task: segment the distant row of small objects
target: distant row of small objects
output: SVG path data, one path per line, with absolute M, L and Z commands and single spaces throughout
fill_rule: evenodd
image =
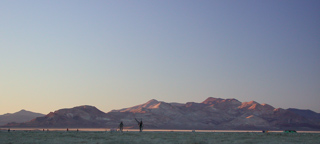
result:
M 282 132 L 287 133 L 297 133 L 296 130 L 285 130 Z M 262 130 L 262 133 L 268 133 L 270 131 L 266 130 Z
M 287 133 L 297 133 L 296 130 L 285 130 L 282 132 Z M 113 128 L 109 130 L 111 131 L 109 132 L 114 132 L 121 131 L 115 128 Z M 262 133 L 269 133 L 269 130 L 262 130 Z M 41 130 L 44 131 L 49 131 L 49 129 L 44 130 L 46 129 Z M 10 132 L 12 130 L 9 129 L 6 131 Z M 77 133 L 79 130 L 80 129 L 76 129 Z M 192 130 L 192 132 L 197 132 L 194 130 Z M 69 131 L 68 127 L 66 130 L 67 131 Z M 14 129 L 13 131 L 15 131 Z

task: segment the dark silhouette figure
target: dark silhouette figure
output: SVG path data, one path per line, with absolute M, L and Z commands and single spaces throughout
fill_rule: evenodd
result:
M 123 123 L 122 120 L 119 126 L 120 132 L 123 132 Z
M 10 132 L 10 129 L 8 129 L 8 132 Z
M 66 131 L 69 131 L 68 127 Z
M 143 129 L 144 124 L 143 126 L 142 118 L 141 121 L 138 121 L 135 117 L 135 119 L 137 122 L 141 133 Z

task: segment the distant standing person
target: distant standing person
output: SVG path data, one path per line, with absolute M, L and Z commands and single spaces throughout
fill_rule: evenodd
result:
M 141 121 L 138 121 L 135 117 L 135 119 L 137 122 L 141 133 L 143 129 L 143 123 L 141 118 Z
M 119 126 L 120 132 L 123 132 L 123 123 L 122 120 Z

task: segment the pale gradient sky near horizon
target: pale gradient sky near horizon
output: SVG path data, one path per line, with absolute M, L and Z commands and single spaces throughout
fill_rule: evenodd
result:
M 92 1 L 76 0 L 67 0 L 43 1 L 39 0 L 25 1 L 1 0 L 0 5 L 0 114 L 11 113 L 24 109 L 45 114 L 63 108 L 69 108 L 81 105 L 93 105 L 105 112 L 144 103 L 151 99 L 156 99 L 161 101 L 186 103 L 190 101 L 201 102 L 208 97 L 235 98 L 243 102 L 252 100 L 262 103 L 266 103 L 275 107 L 309 109 L 320 113 L 320 1 L 316 0 L 303 1 L 299 0 L 267 0 L 263 1 L 245 0 L 240 1 L 232 0 L 228 1 L 202 0 L 169 0 L 153 1 L 141 0 L 133 1 L 125 0 L 121 1 L 97 0 Z

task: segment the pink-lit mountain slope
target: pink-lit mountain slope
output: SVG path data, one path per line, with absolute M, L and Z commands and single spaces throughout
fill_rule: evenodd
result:
M 91 106 L 82 106 L 69 109 L 62 109 L 49 114 L 43 117 L 37 118 L 25 123 L 6 125 L 6 127 L 10 126 L 21 127 L 91 127 L 112 128 L 116 128 L 122 120 L 126 128 L 137 128 L 136 118 L 144 122 L 145 128 L 154 129 L 235 129 L 254 129 L 259 130 L 263 129 L 278 130 L 284 129 L 311 130 L 320 129 L 319 123 L 313 121 L 301 115 L 291 111 L 279 108 L 275 108 L 267 104 L 260 104 L 254 101 L 246 102 L 241 102 L 235 99 L 223 99 L 210 97 L 200 103 L 192 102 L 188 102 L 184 104 L 178 103 L 170 103 L 154 100 L 154 99 L 142 104 L 135 106 L 118 110 L 113 110 L 107 113 L 102 112 L 96 108 Z

